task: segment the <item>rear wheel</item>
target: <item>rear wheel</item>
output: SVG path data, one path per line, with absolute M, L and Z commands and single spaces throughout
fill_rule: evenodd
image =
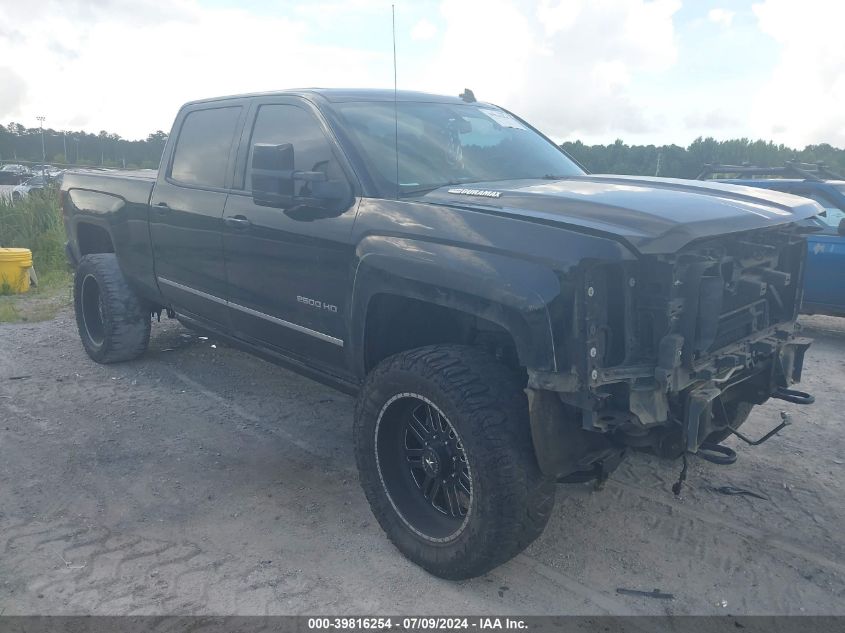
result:
M 516 555 L 542 533 L 554 503 L 554 483 L 540 474 L 531 444 L 526 397 L 516 377 L 495 359 L 475 348 L 459 346 L 431 346 L 398 354 L 382 362 L 365 381 L 355 410 L 355 448 L 362 486 L 375 515 L 390 540 L 406 557 L 437 576 L 453 579 L 471 578 L 486 572 Z
M 85 350 L 92 359 L 100 363 L 111 363 L 135 359 L 144 353 L 149 341 L 151 326 L 151 314 L 145 302 L 134 293 L 125 280 L 114 254 L 93 254 L 82 257 L 76 272 L 74 286 L 74 306 L 79 333 Z

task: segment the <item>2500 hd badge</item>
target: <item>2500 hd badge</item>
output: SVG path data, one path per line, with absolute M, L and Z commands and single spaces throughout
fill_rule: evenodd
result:
M 337 313 L 337 306 L 330 304 L 322 302 L 322 301 L 309 298 L 298 295 L 297 298 L 297 302 L 302 303 L 306 305 L 320 309 L 329 310 L 327 311 Z

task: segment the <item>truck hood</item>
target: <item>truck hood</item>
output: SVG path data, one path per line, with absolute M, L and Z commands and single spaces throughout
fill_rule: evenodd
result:
M 694 240 L 789 223 L 805 219 L 822 212 L 822 207 L 812 200 L 772 190 L 704 181 L 610 175 L 585 175 L 556 180 L 517 180 L 473 183 L 439 188 L 419 198 L 427 202 L 495 212 L 609 235 L 622 240 L 641 254 L 675 253 Z

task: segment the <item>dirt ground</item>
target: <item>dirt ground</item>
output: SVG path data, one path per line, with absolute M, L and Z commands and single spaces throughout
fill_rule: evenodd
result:
M 845 410 L 845 320 L 820 317 L 804 318 L 806 332 L 816 340 L 806 359 L 804 388 L 817 394 L 812 408 L 774 401 L 756 410 L 744 429 L 754 437 L 769 429 L 783 408 L 794 415 L 794 425 L 756 449 L 728 440 L 740 455 L 736 465 L 717 466 L 692 458 L 688 485 L 679 499 L 670 493 L 680 465 L 636 454 L 616 472 L 603 492 L 589 485 L 559 486 L 557 507 L 545 534 L 525 553 L 483 578 L 457 583 L 438 580 L 408 562 L 389 544 L 371 515 L 356 479 L 351 442 L 352 400 L 304 378 L 187 331 L 173 320 L 155 326 L 149 353 L 139 361 L 105 368 L 88 360 L 79 343 L 72 315 L 65 307 L 52 322 L 0 325 L 0 614 L 456 614 L 845 614 L 845 510 L 843 414 Z M 674 601 L 618 595 L 616 588 L 670 591 Z M 720 494 L 713 489 L 729 484 L 764 494 L 769 500 Z

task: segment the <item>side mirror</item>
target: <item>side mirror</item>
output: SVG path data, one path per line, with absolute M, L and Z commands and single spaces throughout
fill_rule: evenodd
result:
M 294 169 L 294 148 L 292 144 L 266 144 L 258 143 L 253 146 L 253 154 L 251 176 L 252 198 L 257 205 L 284 208 L 299 206 L 332 209 L 338 206 L 338 203 L 347 201 L 351 195 L 350 187 L 345 180 L 328 180 L 326 173 L 321 171 L 298 171 Z M 296 181 L 306 182 L 297 195 Z
M 841 236 L 845 236 L 845 218 L 843 218 L 840 222 L 838 226 L 838 234 Z
M 272 145 L 259 143 L 253 146 L 253 152 L 251 176 L 252 195 L 255 203 L 264 206 L 277 206 L 282 207 L 291 205 L 295 190 L 293 177 L 294 157 L 294 150 L 291 144 Z

